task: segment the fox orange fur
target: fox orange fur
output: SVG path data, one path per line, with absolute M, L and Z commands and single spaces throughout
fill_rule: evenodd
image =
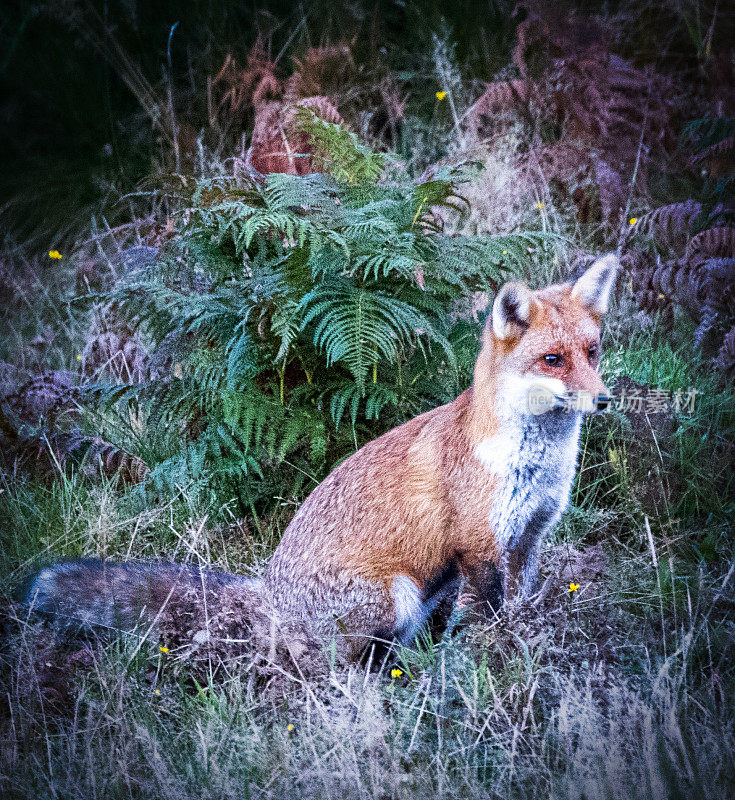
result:
M 534 592 L 541 542 L 567 505 L 575 471 L 582 412 L 605 407 L 608 395 L 598 373 L 601 315 L 606 311 L 619 260 L 610 253 L 597 260 L 576 283 L 553 285 L 533 292 L 521 283 L 508 283 L 498 293 L 486 325 L 472 386 L 451 403 L 420 415 L 365 445 L 333 470 L 301 506 L 276 549 L 262 582 L 233 578 L 282 619 L 298 620 L 315 631 L 344 636 L 354 657 L 374 637 L 393 637 L 408 644 L 441 600 L 455 595 L 463 579 L 478 608 L 497 607 L 502 599 Z M 165 600 L 167 584 L 176 579 L 169 565 L 157 572 L 154 564 L 91 564 L 87 561 L 60 564 L 41 571 L 31 586 L 28 600 L 39 610 L 92 622 L 117 605 L 130 606 L 144 594 L 150 618 Z M 186 570 L 177 573 L 181 581 L 197 580 Z M 147 589 L 156 581 L 155 601 Z M 105 578 L 89 580 L 95 569 Z

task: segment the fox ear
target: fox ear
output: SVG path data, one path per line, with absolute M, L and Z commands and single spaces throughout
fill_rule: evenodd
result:
M 608 309 L 610 296 L 620 264 L 618 257 L 613 253 L 608 253 L 595 261 L 582 275 L 573 286 L 571 296 L 579 298 L 595 314 L 604 314 Z
M 526 285 L 520 282 L 512 282 L 504 285 L 494 300 L 492 311 L 492 330 L 496 337 L 502 339 L 521 336 L 529 326 L 532 307 L 534 301 L 531 292 Z

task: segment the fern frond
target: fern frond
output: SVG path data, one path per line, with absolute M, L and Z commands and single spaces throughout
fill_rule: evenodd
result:
M 451 349 L 446 339 L 436 331 L 430 320 L 409 304 L 389 296 L 382 292 L 356 287 L 344 281 L 322 284 L 304 296 L 301 306 L 304 311 L 302 328 L 314 323 L 313 341 L 316 347 L 325 352 L 328 364 L 343 362 L 352 374 L 360 390 L 364 389 L 369 370 L 380 356 L 393 363 L 399 352 L 421 342 L 422 336 L 439 344 L 452 359 Z
M 272 173 L 266 177 L 266 184 L 263 194 L 268 208 L 274 211 L 297 209 L 301 208 L 313 211 L 333 212 L 338 194 L 337 188 L 330 176 L 318 173 L 314 173 L 303 176 L 296 176 L 284 173 Z
M 381 176 L 385 161 L 385 157 L 361 143 L 355 134 L 347 130 L 343 125 L 320 118 L 311 107 L 301 106 L 296 110 L 296 123 L 299 129 L 307 135 L 312 150 L 315 163 L 323 168 L 337 180 L 345 183 L 354 184 L 373 183 Z
M 545 247 L 544 236 L 472 237 L 443 234 L 437 208 L 467 203 L 454 191 L 455 168 L 439 168 L 430 180 L 415 182 L 398 169 L 383 177 L 385 156 L 372 152 L 338 121 L 319 121 L 311 108 L 298 111 L 305 127 L 293 142 L 307 142 L 310 155 L 330 174 L 269 174 L 256 182 L 222 178 L 182 182 L 179 193 L 187 210 L 177 232 L 147 269 L 127 274 L 105 298 L 107 309 L 144 340 L 152 361 L 158 358 L 163 368 L 147 372 L 139 384 L 89 387 L 84 402 L 106 420 L 135 416 L 141 432 L 142 458 L 152 468 L 140 491 L 215 492 L 271 503 L 274 494 L 286 494 L 285 475 L 292 488 L 320 473 L 382 428 L 451 398 L 471 377 L 464 345 L 452 333 L 452 307 L 458 294 L 495 288 L 511 272 L 523 273 L 530 248 Z
M 279 348 L 274 360 L 280 362 L 286 359 L 290 348 L 297 338 L 301 328 L 301 323 L 298 303 L 291 300 L 285 300 L 274 311 L 271 321 L 271 330 L 280 341 Z
M 692 262 L 702 261 L 707 258 L 735 258 L 735 226 L 722 226 L 708 229 L 700 232 L 689 240 L 686 250 L 686 258 Z
M 364 399 L 364 408 L 365 418 L 369 420 L 377 420 L 383 408 L 388 405 L 397 406 L 399 395 L 394 387 L 378 384 L 368 384 L 364 392 L 353 383 L 343 383 L 334 388 L 330 388 L 324 395 L 332 394 L 329 404 L 330 414 L 336 428 L 339 427 L 346 410 L 349 410 L 350 420 L 353 426 L 356 424 L 361 403 Z
M 635 233 L 641 233 L 649 235 L 658 240 L 668 242 L 687 237 L 692 228 L 694 222 L 702 211 L 702 204 L 697 201 L 690 199 L 685 201 L 668 204 L 652 211 L 641 217 L 635 227 Z
M 246 316 L 236 327 L 234 335 L 228 344 L 226 353 L 227 357 L 226 377 L 227 387 L 231 392 L 243 387 L 246 383 L 256 372 L 256 356 L 257 350 L 246 326 L 248 321 Z

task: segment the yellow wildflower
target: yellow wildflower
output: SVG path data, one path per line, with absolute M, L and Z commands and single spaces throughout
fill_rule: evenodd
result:
M 294 725 L 290 723 L 287 726 L 287 730 L 288 732 L 292 732 L 294 729 Z
M 507 254 L 507 250 L 503 250 L 503 254 L 505 255 Z
M 536 208 L 539 208 L 537 209 L 542 210 L 544 207 L 544 203 L 540 201 L 536 203 Z
M 160 693 L 160 689 L 155 689 L 154 692 L 155 695 L 160 696 L 161 692 Z
M 62 258 L 62 257 L 61 253 L 57 250 L 51 250 L 48 254 L 49 258 L 56 260 L 58 260 Z
M 159 648 L 160 652 L 164 653 L 165 654 L 169 652 L 169 648 L 168 648 L 164 646 L 160 646 Z
M 661 299 L 665 299 L 665 298 L 664 294 L 660 293 L 658 295 L 658 299 L 663 300 Z
M 446 95 L 446 91 L 437 91 L 435 97 L 436 95 L 437 100 L 441 101 L 441 100 L 445 99 Z
M 637 219 L 636 217 L 631 217 L 629 220 L 629 224 L 632 226 L 636 224 L 638 220 Z
M 580 587 L 580 585 L 573 582 L 569 584 L 569 589 L 570 593 L 573 593 L 577 591 Z
M 83 355 L 79 354 L 76 356 L 76 360 L 78 361 L 82 361 L 82 356 Z
M 397 668 L 395 668 L 391 670 L 391 677 L 394 679 L 401 677 L 403 673 L 401 669 Z

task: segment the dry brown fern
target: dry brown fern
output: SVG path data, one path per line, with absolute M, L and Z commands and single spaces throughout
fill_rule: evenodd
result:
M 262 175 L 277 172 L 298 175 L 318 171 L 311 156 L 308 137 L 296 124 L 297 111 L 299 107 L 309 107 L 319 116 L 329 122 L 338 123 L 343 122 L 342 117 L 328 98 L 321 96 L 302 99 L 295 103 L 271 102 L 263 104 L 256 113 L 255 124 L 247 160 L 248 165 Z
M 345 42 L 330 46 L 309 48 L 300 59 L 294 57 L 294 71 L 288 79 L 282 80 L 277 76 L 276 63 L 269 58 L 260 37 L 248 53 L 245 68 L 240 67 L 232 55 L 228 54 L 218 73 L 209 79 L 208 86 L 209 94 L 210 118 L 222 113 L 231 117 L 242 118 L 243 114 L 252 109 L 257 110 L 272 102 L 285 102 L 289 105 L 305 98 L 329 94 L 354 82 L 357 72 L 349 47 Z
M 735 258 L 735 226 L 719 226 L 702 231 L 691 238 L 687 244 L 685 255 L 688 260 L 695 263 L 702 261 L 708 258 Z
M 344 120 L 336 108 L 328 98 L 323 96 L 315 96 L 311 97 L 307 97 L 295 103 L 295 107 L 302 107 L 311 109 L 318 117 L 326 122 L 334 124 L 343 124 Z
M 675 249 L 682 247 L 689 238 L 693 223 L 702 212 L 702 204 L 695 200 L 689 199 L 682 202 L 671 203 L 660 207 L 640 217 L 634 226 L 630 227 L 629 231 L 631 235 L 647 235 Z
M 222 66 L 217 75 L 208 81 L 208 90 L 210 110 L 210 122 L 216 113 L 224 113 L 232 118 L 241 117 L 248 110 L 272 99 L 282 97 L 284 89 L 283 83 L 275 76 L 276 65 L 268 57 L 261 40 L 259 38 L 248 54 L 245 68 L 239 67 L 236 60 L 228 53 Z
M 150 470 L 142 459 L 99 437 L 84 434 L 78 429 L 73 429 L 67 433 L 53 433 L 48 436 L 45 443 L 52 451 L 53 457 L 59 466 L 63 467 L 72 462 L 82 465 L 85 473 L 91 476 L 101 475 L 109 479 L 118 478 L 126 483 L 135 484 L 144 480 Z M 39 454 L 44 454 L 44 449 L 39 446 Z
M 623 256 L 622 261 L 629 279 L 629 283 L 635 304 L 643 311 L 650 313 L 660 313 L 663 324 L 670 325 L 673 321 L 674 310 L 672 299 L 672 286 L 676 286 L 677 276 L 680 284 L 688 283 L 688 274 L 684 271 L 677 272 L 675 263 L 663 264 L 645 251 L 630 251 Z
M 76 416 L 79 410 L 80 391 L 75 373 L 69 370 L 52 370 L 33 377 L 17 386 L 9 386 L 3 400 L 20 422 L 34 426 L 43 423 L 57 424 L 61 417 Z
M 694 154 L 689 160 L 689 164 L 692 165 L 705 161 L 719 160 L 727 158 L 731 160 L 735 155 L 735 136 L 729 136 L 704 148 L 699 152 Z
M 379 57 L 373 57 L 369 63 L 357 65 L 352 52 L 352 42 L 342 40 L 332 45 L 309 48 L 301 57 L 293 59 L 294 72 L 285 82 L 284 100 L 294 102 L 313 97 L 326 97 L 353 128 L 369 139 L 381 141 L 394 148 L 398 145 L 399 127 L 405 111 L 407 97 L 395 72 L 389 68 L 387 62 Z
M 557 58 L 562 58 L 567 54 L 584 50 L 592 44 L 606 40 L 605 29 L 599 21 L 570 14 L 568 9 L 561 3 L 544 0 L 522 0 L 514 7 L 513 16 L 521 20 L 516 29 L 516 43 L 513 50 L 512 58 L 521 75 L 525 77 Z
M 716 367 L 730 377 L 735 377 L 735 325 L 733 325 L 725 336 L 722 344 L 715 360 Z
M 634 294 L 641 292 L 646 296 L 641 295 L 639 305 L 644 308 L 649 308 L 650 304 L 646 300 L 648 293 L 654 293 L 658 299 L 674 302 L 696 317 L 705 306 L 724 313 L 735 311 L 735 259 L 709 259 L 699 262 L 693 262 L 686 259 L 652 263 L 652 259 L 640 257 L 631 263 L 629 269 Z
M 96 376 L 105 373 L 122 382 L 141 382 L 149 376 L 149 355 L 136 333 L 129 325 L 121 323 L 111 326 L 101 318 L 87 337 L 87 342 L 81 356 L 81 363 L 86 376 Z
M 293 59 L 295 73 L 285 82 L 286 98 L 293 101 L 301 98 L 319 95 L 332 95 L 357 82 L 358 78 L 357 70 L 348 42 L 339 42 L 333 45 L 308 48 L 302 57 Z
M 624 259 L 630 278 L 634 300 L 640 309 L 649 312 L 661 311 L 664 321 L 671 323 L 675 305 L 681 308 L 698 324 L 694 336 L 694 344 L 706 352 L 715 341 L 718 347 L 722 340 L 722 334 L 735 322 L 735 258 L 710 258 L 699 261 L 684 258 L 661 262 L 644 253 L 629 253 Z
M 643 139 L 645 156 L 662 147 L 668 150 L 675 142 L 671 121 L 675 107 L 667 98 L 669 87 L 667 79 L 655 73 L 642 71 L 610 50 L 608 38 L 600 23 L 568 16 L 558 5 L 544 2 L 527 2 L 518 4 L 516 12 L 523 11 L 527 16 L 517 29 L 517 41 L 512 57 L 521 79 L 491 83 L 467 116 L 488 116 L 515 106 L 524 106 L 527 116 L 535 115 L 538 123 L 544 120 L 564 127 L 562 135 L 577 138 L 601 153 L 603 158 L 612 164 L 623 162 L 631 168 L 637 156 L 639 139 Z
M 305 168 L 296 160 L 301 142 L 288 129 L 290 107 L 304 101 L 330 104 L 333 110 L 328 112 L 322 107 L 317 113 L 329 121 L 345 118 L 357 129 L 369 136 L 384 140 L 392 147 L 397 146 L 399 125 L 404 114 L 407 98 L 400 88 L 399 80 L 386 64 L 377 59 L 368 65 L 356 66 L 350 42 L 340 41 L 332 45 L 308 48 L 301 56 L 293 59 L 293 71 L 289 77 L 282 79 L 277 75 L 275 62 L 269 58 L 260 38 L 248 54 L 246 66 L 242 69 L 231 55 L 227 56 L 219 72 L 208 80 L 209 124 L 226 128 L 239 126 L 244 132 L 249 127 L 250 115 L 254 114 L 253 148 L 246 153 L 244 146 L 236 162 L 236 169 L 254 178 L 270 172 L 304 173 L 312 170 L 311 165 Z
M 702 261 L 689 261 L 690 267 L 690 286 L 694 296 L 699 303 L 725 313 L 735 314 L 735 258 L 709 258 Z
M 83 392 L 75 374 L 67 370 L 55 370 L 36 376 L 16 386 L 6 385 L 0 400 L 0 441 L 5 459 L 22 461 L 43 474 L 57 470 L 72 462 L 82 464 L 88 473 L 120 478 L 125 481 L 135 483 L 143 480 L 149 469 L 141 459 L 100 438 L 86 434 L 79 428 L 79 417 Z
M 498 115 L 528 104 L 535 92 L 535 83 L 525 79 L 516 79 L 505 81 L 495 81 L 487 84 L 483 93 L 468 111 L 467 116 L 469 122 L 479 129 L 486 127 L 486 122 L 496 119 Z
M 523 2 L 515 9 L 526 16 L 518 27 L 513 59 L 520 78 L 490 83 L 466 116 L 466 125 L 478 140 L 498 130 L 499 124 L 514 108 L 531 129 L 533 140 L 529 163 L 536 159 L 542 171 L 540 176 L 563 202 L 573 201 L 580 222 L 600 222 L 617 231 L 631 178 L 635 169 L 638 187 L 645 190 L 647 163 L 674 147 L 673 103 L 667 99 L 670 93 L 668 78 L 655 73 L 642 71 L 610 50 L 608 34 L 600 23 L 568 15 L 559 5 L 545 2 Z M 557 131 L 557 141 L 549 141 L 549 130 Z

